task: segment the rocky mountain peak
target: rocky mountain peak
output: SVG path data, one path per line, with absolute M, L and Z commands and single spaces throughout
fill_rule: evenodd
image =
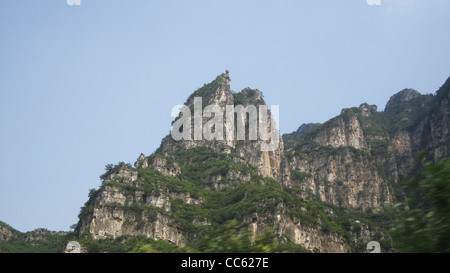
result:
M 360 114 L 364 117 L 368 117 L 372 115 L 377 112 L 377 106 L 375 105 L 369 105 L 368 103 L 364 103 L 360 105 L 358 109 L 359 109 Z
M 221 74 L 217 76 L 215 80 L 219 85 L 219 86 L 225 90 L 230 92 L 230 84 L 231 80 L 230 75 L 228 70 L 226 70 L 226 72 Z
M 284 159 L 283 151 L 284 147 L 283 141 L 277 132 L 277 141 L 271 135 L 270 140 L 262 140 L 261 138 L 250 140 L 248 134 L 249 128 L 246 129 L 246 140 L 237 140 L 236 131 L 233 140 L 226 139 L 210 141 L 204 139 L 198 140 L 183 140 L 178 142 L 172 141 L 170 136 L 163 140 L 160 149 L 164 154 L 174 153 L 181 147 L 184 149 L 191 149 L 197 147 L 207 147 L 220 154 L 223 153 L 228 154 L 233 150 L 242 157 L 248 159 L 249 163 L 258 169 L 258 173 L 264 177 L 276 178 L 284 181 L 287 173 L 287 170 L 281 166 Z M 194 102 L 196 97 L 201 97 L 202 107 L 204 108 L 209 105 L 217 105 L 222 109 L 223 113 L 227 113 L 226 106 L 241 105 L 245 106 L 252 105 L 256 106 L 265 105 L 262 92 L 257 89 L 245 88 L 240 93 L 235 93 L 230 90 L 230 81 L 229 70 L 215 78 L 216 79 L 200 88 L 190 95 L 185 105 L 191 108 L 192 119 L 195 120 L 195 107 Z M 263 151 L 262 146 L 270 143 L 276 143 L 278 144 L 274 150 L 270 151 Z M 268 110 L 268 116 L 267 133 L 272 132 L 271 127 L 271 112 Z M 223 124 L 223 132 L 226 132 L 227 121 L 224 115 Z M 210 118 L 202 117 L 202 125 L 206 124 Z M 195 135 L 192 129 L 191 134 Z M 176 120 L 182 116 L 180 114 Z M 149 165 L 154 164 L 149 161 Z M 238 122 L 235 119 L 234 123 Z
M 146 168 L 148 165 L 148 161 L 144 154 L 142 153 L 141 153 L 137 160 L 134 164 L 135 167 L 138 168 Z
M 248 87 L 244 89 L 239 93 L 235 94 L 235 100 L 237 96 L 241 96 L 245 99 L 242 101 L 235 101 L 235 104 L 239 104 L 242 103 L 243 105 L 252 104 L 257 105 L 262 104 L 266 104 L 263 98 L 263 95 L 261 91 L 257 89 L 252 89 Z
M 226 72 L 221 74 L 217 76 L 215 80 L 209 83 L 204 85 L 189 96 L 185 104 L 186 105 L 191 107 L 194 103 L 194 97 L 201 97 L 203 105 L 211 105 L 216 104 L 224 108 L 227 105 L 232 105 L 234 102 L 233 95 L 230 89 L 230 77 L 228 69 Z
M 6 241 L 12 238 L 16 237 L 16 233 L 18 232 L 4 222 L 0 221 L 0 241 Z M 1 254 L 1 250 L 0 252 Z
M 421 96 L 421 94 L 417 91 L 413 89 L 407 88 L 390 97 L 385 109 L 387 110 L 396 104 L 403 103 L 405 102 Z
M 133 182 L 137 179 L 138 175 L 136 171 L 132 168 L 131 164 L 122 162 L 121 162 L 113 168 L 107 172 L 106 177 L 104 181 L 118 180 L 121 182 L 125 183 L 129 183 Z

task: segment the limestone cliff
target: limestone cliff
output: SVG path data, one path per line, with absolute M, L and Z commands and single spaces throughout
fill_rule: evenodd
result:
M 359 119 L 369 116 L 366 105 L 361 105 L 359 109 L 344 109 L 339 116 L 318 127 L 303 140 L 287 149 L 291 169 L 294 173 L 293 180 L 293 186 L 313 193 L 325 202 L 350 209 L 377 212 L 381 211 L 384 204 L 392 204 L 395 199 L 390 185 L 377 168 L 380 164 L 377 158 L 371 154 L 371 145 L 377 141 L 385 141 L 384 135 L 368 136 L 364 133 L 364 123 Z
M 405 197 L 398 182 L 411 176 L 420 164 L 414 157 L 419 151 L 428 151 L 431 158 L 448 157 L 450 153 L 449 122 L 449 81 L 434 95 L 423 95 L 411 89 L 406 89 L 391 97 L 384 112 L 378 112 L 377 106 L 364 103 L 357 107 L 342 110 L 340 115 L 323 124 L 302 125 L 295 133 L 277 137 L 280 143 L 275 151 L 263 151 L 260 146 L 269 141 L 228 139 L 220 140 L 174 140 L 170 135 L 163 139 L 158 150 L 150 156 L 140 155 L 134 165 L 122 163 L 107 168 L 100 188 L 92 191 L 79 216 L 80 220 L 75 231 L 76 237 L 89 236 L 96 239 L 118 238 L 125 235 L 142 235 L 148 238 L 165 240 L 182 247 L 196 241 L 206 231 L 231 219 L 237 219 L 241 225 L 256 234 L 269 227 L 280 241 L 287 240 L 315 252 L 361 252 L 369 239 L 382 241 L 385 250 L 390 252 L 389 231 L 390 214 L 384 209 Z M 194 97 L 201 97 L 203 105 L 217 104 L 224 113 L 227 105 L 266 105 L 260 90 L 247 88 L 236 94 L 230 90 L 230 77 L 227 71 L 189 96 L 185 104 L 191 111 L 193 125 L 195 116 Z M 224 120 L 223 129 L 237 125 L 235 120 L 231 125 Z M 202 125 L 212 118 L 201 117 Z M 265 128 L 270 132 L 272 119 Z M 248 130 L 248 120 L 243 120 Z
M 417 91 L 410 89 L 403 90 L 391 97 L 384 112 L 377 112 L 376 106 L 372 106 L 365 103 L 358 108 L 344 109 L 340 115 L 319 126 L 307 134 L 300 140 L 289 145 L 286 150 L 288 155 L 291 169 L 294 173 L 292 185 L 310 191 L 323 201 L 350 209 L 377 212 L 382 211 L 384 205 L 392 204 L 404 195 L 399 189 L 398 182 L 411 176 L 420 164 L 415 157 L 421 151 L 427 151 L 433 159 L 448 157 L 449 153 L 449 109 L 448 105 L 449 81 L 434 95 L 422 95 Z
M 284 145 L 282 137 L 277 134 L 279 145 L 274 151 L 262 151 L 261 146 L 262 143 L 267 143 L 270 141 L 253 140 L 249 140 L 248 132 L 249 126 L 247 120 L 246 127 L 246 140 L 238 140 L 237 135 L 237 130 L 235 130 L 233 140 L 227 140 L 224 134 L 224 140 L 216 140 L 212 141 L 204 139 L 203 140 L 181 141 L 176 142 L 169 136 L 164 139 L 159 150 L 164 154 L 167 155 L 181 149 L 188 149 L 201 146 L 210 148 L 217 153 L 229 153 L 233 151 L 237 153 L 258 169 L 258 172 L 261 176 L 274 178 L 285 183 L 289 183 L 289 172 L 284 155 Z M 251 105 L 257 106 L 262 105 L 266 105 L 262 94 L 259 90 L 247 88 L 238 93 L 232 93 L 230 87 L 230 77 L 228 72 L 218 76 L 213 82 L 206 84 L 201 88 L 193 93 L 187 100 L 185 105 L 193 109 L 195 97 L 202 97 L 202 105 L 219 105 L 223 113 L 226 113 L 226 106 L 229 105 L 235 106 L 240 105 L 246 106 Z M 224 117 L 223 124 L 223 131 L 226 132 L 227 126 L 236 127 L 236 120 L 231 124 L 227 124 L 227 120 Z M 272 122 L 271 115 L 269 112 L 268 117 L 267 132 L 271 132 L 271 126 Z M 203 116 L 202 122 L 204 124 L 209 120 Z M 192 120 L 194 120 L 194 111 L 192 111 Z M 257 128 L 259 131 L 259 123 Z

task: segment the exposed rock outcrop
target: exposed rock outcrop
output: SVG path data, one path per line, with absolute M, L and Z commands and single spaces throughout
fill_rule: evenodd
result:
M 184 246 L 206 226 L 215 226 L 233 217 L 256 234 L 269 227 L 281 238 L 286 238 L 314 252 L 337 252 L 366 251 L 360 247 L 374 238 L 389 242 L 388 227 L 378 228 L 385 223 L 374 224 L 369 220 L 355 220 L 353 216 L 383 212 L 385 206 L 393 204 L 404 197 L 397 182 L 412 176 L 421 162 L 414 156 L 425 149 L 434 160 L 450 155 L 449 95 L 450 78 L 436 95 L 422 95 L 413 89 L 405 89 L 391 97 L 384 112 L 378 112 L 376 106 L 364 103 L 357 107 L 342 110 L 340 115 L 323 124 L 303 124 L 296 132 L 277 137 L 279 145 L 273 152 L 260 149 L 268 140 L 237 140 L 235 134 L 233 139 L 213 140 L 186 140 L 176 141 L 169 136 L 163 139 L 160 148 L 150 157 L 140 154 L 133 169 L 130 164 L 120 163 L 105 174 L 101 188 L 93 193 L 82 211 L 76 232 L 79 236 L 88 232 L 94 239 L 115 238 L 125 235 L 143 235 L 149 238 L 160 239 Z M 185 104 L 191 111 L 193 126 L 195 117 L 194 97 L 201 97 L 203 106 L 217 104 L 225 114 L 227 105 L 266 105 L 262 93 L 256 89 L 246 88 L 238 93 L 231 92 L 228 71 L 190 95 Z M 223 131 L 237 123 L 228 124 L 224 117 Z M 213 117 L 201 117 L 202 125 Z M 268 133 L 273 128 L 269 113 Z M 243 120 L 248 131 L 248 121 Z
M 137 180 L 138 174 L 132 167 L 130 164 L 126 164 L 122 162 L 120 164 L 111 170 L 104 180 L 104 181 L 117 180 L 118 180 L 125 183 L 131 183 Z
M 9 226 L 1 222 L 0 223 L 0 241 L 6 241 L 11 239 L 15 237 L 16 237 L 16 233 L 14 229 L 13 229 Z
M 408 89 L 405 89 L 392 96 L 391 97 L 386 105 L 386 110 L 389 110 L 393 105 L 403 103 L 413 99 L 421 96 L 421 94 L 417 91 L 416 90 L 407 88 Z
M 233 140 L 227 140 L 225 133 L 224 140 L 216 140 L 212 141 L 206 140 L 181 141 L 175 142 L 169 137 L 163 140 L 160 148 L 163 153 L 168 154 L 172 153 L 180 149 L 189 149 L 201 146 L 210 148 L 218 153 L 228 153 L 232 150 L 234 150 L 256 167 L 262 176 L 274 178 L 286 184 L 289 184 L 289 173 L 284 156 L 284 145 L 282 137 L 278 135 L 278 148 L 273 151 L 262 151 L 261 146 L 264 143 L 268 143 L 271 141 L 255 140 L 249 140 L 248 133 L 248 124 L 246 130 L 246 140 L 237 140 L 237 130 L 235 130 Z M 195 92 L 188 98 L 186 105 L 193 110 L 195 97 L 202 97 L 202 105 L 219 105 L 223 113 L 226 113 L 226 105 L 236 105 L 236 104 L 245 106 L 252 105 L 257 106 L 266 104 L 260 91 L 256 89 L 245 88 L 239 93 L 232 93 L 230 90 L 230 78 L 228 72 L 218 76 L 215 81 L 206 85 Z M 266 132 L 271 133 L 273 119 L 269 112 Z M 226 132 L 227 126 L 235 126 L 235 124 L 228 124 L 224 114 L 223 125 L 223 132 Z M 210 119 L 203 117 L 202 121 L 204 125 Z M 191 131 L 192 139 L 195 139 L 193 130 Z M 192 111 L 192 123 L 195 114 Z

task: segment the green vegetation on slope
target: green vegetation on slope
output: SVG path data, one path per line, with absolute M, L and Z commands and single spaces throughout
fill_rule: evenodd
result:
M 433 252 L 442 252 L 446 253 L 450 252 L 450 159 L 445 159 L 435 164 L 427 163 L 418 175 L 405 183 L 406 191 L 411 194 L 408 200 L 409 210 L 403 210 L 400 218 L 397 223 L 394 235 L 395 246 L 402 252 L 418 252 L 422 253 Z
M 299 189 L 285 187 L 275 180 L 259 176 L 254 166 L 248 165 L 237 153 L 225 154 L 218 154 L 205 147 L 197 147 L 177 152 L 170 156 L 164 156 L 160 154 L 152 155 L 150 159 L 156 156 L 164 157 L 168 164 L 175 163 L 179 165 L 182 172 L 179 177 L 173 177 L 165 176 L 152 168 L 138 168 L 138 180 L 133 183 L 122 183 L 115 181 L 106 181 L 99 190 L 90 192 L 90 196 L 94 197 L 107 186 L 119 187 L 129 196 L 133 196 L 136 190 L 142 191 L 147 195 L 166 195 L 167 191 L 171 193 L 188 193 L 191 197 L 203 201 L 198 204 L 187 204 L 181 199 L 170 196 L 171 210 L 167 211 L 144 204 L 123 205 L 110 204 L 125 210 L 133 210 L 140 216 L 145 209 L 148 215 L 164 214 L 173 219 L 173 225 L 187 233 L 189 238 L 187 247 L 175 251 L 213 252 L 222 250 L 225 246 L 215 245 L 214 240 L 232 240 L 224 243 L 234 250 L 234 243 L 239 245 L 250 240 L 245 239 L 241 242 L 233 242 L 237 239 L 232 236 L 217 238 L 220 229 L 229 228 L 238 234 L 240 238 L 248 238 L 248 220 L 255 212 L 265 217 L 265 222 L 273 222 L 276 212 L 292 219 L 297 219 L 301 221 L 303 226 L 309 226 L 317 228 L 324 234 L 339 234 L 352 245 L 351 239 L 353 230 L 359 228 L 359 224 L 354 224 L 354 219 L 358 219 L 367 225 L 375 227 L 379 226 L 366 216 L 350 214 L 346 211 L 320 201 Z M 268 244 L 266 249 L 274 249 L 278 252 L 288 251 L 303 252 L 303 248 L 294 244 L 285 238 L 275 238 L 274 245 Z M 149 241 L 140 248 L 131 245 L 122 251 L 160 251 Z M 98 251 L 108 249 L 109 241 L 99 240 L 105 246 L 96 246 Z M 231 172 L 240 173 L 235 181 L 226 177 Z M 296 178 L 309 177 L 307 173 L 293 173 Z M 89 200 L 81 211 L 88 210 L 94 200 Z M 224 184 L 223 189 L 215 189 L 213 185 Z M 248 251 L 260 249 L 248 244 Z M 210 180 L 216 176 L 223 178 L 215 181 Z M 303 197 L 305 194 L 311 196 L 306 201 Z M 241 181 L 241 177 L 247 177 L 248 181 Z M 138 217 L 136 225 L 140 225 Z M 242 223 L 237 228 L 236 223 Z M 329 213 L 334 210 L 334 214 Z
M 57 233 L 42 229 L 38 229 L 28 232 L 24 233 L 14 230 L 14 236 L 8 240 L 0 240 L 0 253 L 58 253 L 63 247 L 67 243 L 64 233 Z
M 230 220 L 218 226 L 205 230 L 200 238 L 187 246 L 181 247 L 164 240 L 156 240 L 139 235 L 135 236 L 125 235 L 119 237 L 115 239 L 105 239 L 95 240 L 88 234 L 84 234 L 77 238 L 75 238 L 73 233 L 66 236 L 66 241 L 76 240 L 80 243 L 86 252 L 91 253 L 271 253 L 275 252 L 280 253 L 305 253 L 309 252 L 307 249 L 295 244 L 285 237 L 278 241 L 271 229 L 267 228 L 263 233 L 253 236 L 248 229 L 244 228 L 235 220 Z M 64 251 L 61 247 L 59 252 Z
M 216 78 L 215 80 L 210 83 L 206 84 L 205 84 L 200 88 L 190 95 L 187 101 L 189 101 L 195 97 L 201 97 L 204 99 L 210 97 L 220 86 L 219 78 Z

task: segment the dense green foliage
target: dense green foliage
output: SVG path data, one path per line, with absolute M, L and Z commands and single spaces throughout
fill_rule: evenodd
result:
M 114 165 L 112 164 L 107 164 L 105 167 L 105 173 L 100 176 L 100 178 L 103 182 L 105 180 L 114 168 Z
M 210 231 L 199 242 L 195 251 L 205 253 L 262 253 L 285 252 L 310 252 L 303 247 L 290 243 L 278 243 L 272 230 L 268 228 L 262 233 L 255 236 L 252 236 L 251 232 L 246 228 L 241 228 L 236 220 L 230 220 Z
M 450 159 L 445 159 L 435 164 L 427 163 L 417 176 L 405 183 L 406 191 L 411 194 L 408 203 L 411 209 L 402 211 L 400 220 L 398 221 L 394 235 L 395 241 L 395 245 L 401 252 L 450 252 Z
M 94 200 L 96 195 L 99 191 L 98 189 L 98 191 L 94 189 L 90 189 L 89 191 L 88 198 L 83 207 L 81 207 L 80 212 L 78 216 L 79 219 L 83 219 L 88 216 L 92 214 L 94 209 Z
M 256 99 L 256 95 L 258 91 L 251 89 L 246 89 L 239 93 L 233 93 L 234 101 L 234 106 L 239 105 L 248 106 L 246 105 L 251 104 L 255 106 L 261 105 L 265 105 L 266 104 L 263 99 Z M 263 96 L 262 92 L 259 91 L 261 95 L 262 98 Z
M 71 234 L 65 237 L 66 241 L 77 240 L 83 247 L 85 252 L 92 253 L 179 253 L 268 253 L 276 252 L 305 253 L 309 251 L 302 247 L 293 243 L 286 238 L 281 238 L 281 240 L 277 240 L 273 232 L 269 229 L 260 234 L 253 236 L 247 228 L 242 228 L 236 220 L 230 220 L 219 226 L 207 228 L 199 239 L 183 247 L 178 246 L 164 240 L 156 240 L 139 235 L 137 236 L 121 236 L 115 239 L 107 239 L 93 240 L 88 233 L 76 238 Z M 60 248 L 60 253 L 64 248 Z
M 55 253 L 59 252 L 62 248 L 67 242 L 65 238 L 65 234 L 61 233 L 55 233 L 50 231 L 44 230 L 36 230 L 24 233 L 18 231 L 13 229 L 4 223 L 0 222 L 0 226 L 4 226 L 11 230 L 14 234 L 14 236 L 8 240 L 0 240 L 0 253 Z
M 309 133 L 320 125 L 319 123 L 311 123 L 307 124 L 302 124 L 295 132 L 288 134 L 284 134 L 283 136 L 283 140 L 285 148 L 289 148 L 293 146 L 298 142 L 304 139 L 308 134 Z
M 84 234 L 78 238 L 73 237 L 71 238 L 67 237 L 67 241 L 76 240 L 83 247 L 85 252 L 92 253 L 137 253 L 141 252 L 152 253 L 176 253 L 185 252 L 185 250 L 171 243 L 164 240 L 156 240 L 140 235 L 135 236 L 125 235 L 119 237 L 115 239 L 107 239 L 93 240 L 88 234 Z
M 388 108 L 383 112 L 379 113 L 382 121 L 391 133 L 399 129 L 404 129 L 408 130 L 412 129 L 432 110 L 432 106 L 433 96 L 429 95 L 420 95 L 422 96 L 400 103 L 394 104 Z
M 248 100 L 247 96 L 243 95 L 245 94 L 239 93 L 235 93 L 234 95 L 233 93 L 234 101 L 234 106 L 239 105 L 246 105 L 248 104 Z
M 312 176 L 310 173 L 303 172 L 291 171 L 291 179 L 295 181 L 296 180 L 300 181 L 306 178 L 308 178 Z

